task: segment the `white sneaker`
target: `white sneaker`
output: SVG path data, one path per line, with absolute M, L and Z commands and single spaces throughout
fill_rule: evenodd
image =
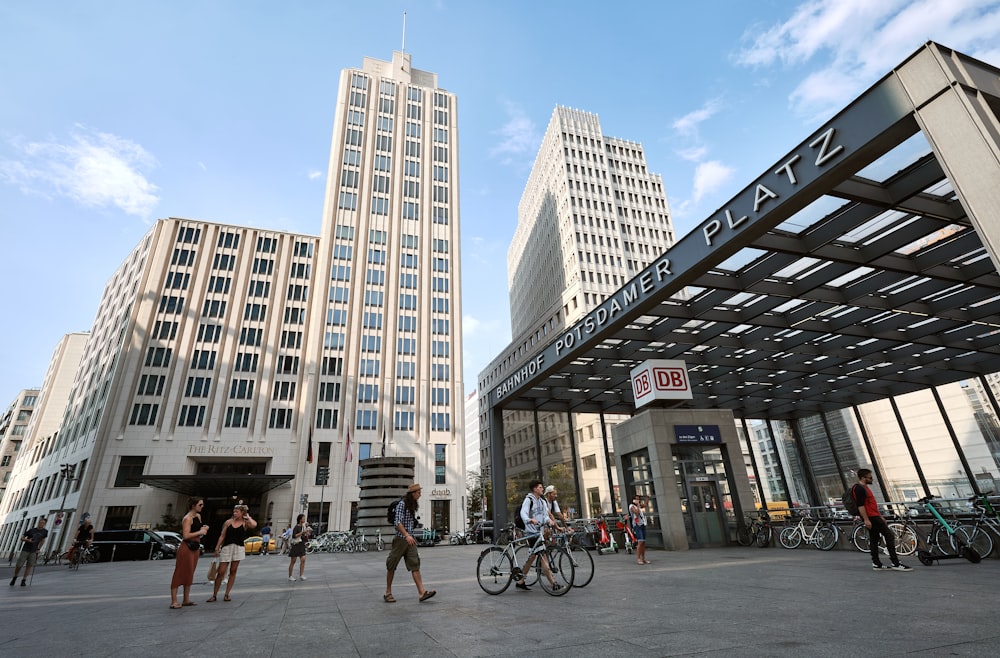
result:
M 291 582 L 295 582 L 296 580 L 296 578 L 294 577 L 290 577 L 287 579 Z
M 305 578 L 304 574 L 303 576 L 300 576 L 300 580 L 304 581 L 308 580 L 306 576 Z

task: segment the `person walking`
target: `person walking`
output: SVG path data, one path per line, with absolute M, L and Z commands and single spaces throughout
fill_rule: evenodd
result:
M 637 564 L 643 565 L 651 563 L 646 558 L 646 521 L 643 510 L 644 497 L 636 493 L 633 498 L 632 502 L 629 506 L 629 516 L 636 542 L 636 548 Z
M 560 507 L 557 499 L 558 495 L 558 489 L 553 485 L 549 485 L 545 487 L 544 492 L 545 499 L 549 506 L 550 512 L 553 518 L 558 524 L 563 525 L 566 523 L 566 518 Z
M 307 580 L 304 574 L 304 570 L 306 559 L 306 542 L 311 538 L 312 530 L 308 522 L 305 514 L 299 514 L 296 520 L 296 525 L 291 528 L 290 538 L 289 542 L 291 546 L 289 551 L 290 561 L 288 569 L 288 580 L 295 583 L 296 579 L 293 574 L 294 567 L 297 559 L 299 560 L 299 574 L 298 579 L 303 581 Z
M 858 506 L 858 511 L 869 533 L 870 552 L 874 571 L 892 570 L 901 571 L 912 571 L 912 569 L 899 561 L 896 550 L 894 533 L 888 526 L 879 511 L 877 502 L 870 486 L 873 481 L 873 475 L 871 469 L 858 469 L 858 478 L 859 482 L 852 487 L 851 493 Z M 879 537 L 883 538 L 888 550 L 891 566 L 883 565 L 880 558 L 879 549 Z
M 557 523 L 551 512 L 548 502 L 543 494 L 543 483 L 539 480 L 532 480 L 529 484 L 529 492 L 522 503 L 519 513 L 524 524 L 525 530 L 529 535 L 535 535 L 547 532 L 550 527 L 557 527 Z M 543 575 L 550 581 L 553 590 L 559 590 L 563 586 L 556 582 L 551 572 L 544 546 L 540 547 L 532 552 L 521 568 L 521 572 L 515 584 L 516 588 L 523 590 L 530 591 L 530 587 L 526 584 L 524 574 L 528 573 L 534 560 L 538 557 L 542 560 Z
M 272 531 L 270 521 L 267 521 L 261 530 L 262 540 L 260 554 L 265 556 L 269 554 L 269 545 Z
M 28 530 L 21 537 L 22 546 L 15 565 L 15 570 L 9 585 L 14 586 L 22 567 L 26 568 L 20 584 L 24 588 L 27 584 L 27 580 L 36 564 L 40 549 L 48 536 L 48 532 L 45 527 L 47 523 L 47 519 L 43 517 L 38 520 L 36 527 Z
M 392 593 L 392 585 L 396 568 L 402 559 L 406 567 L 410 572 L 418 591 L 419 601 L 423 602 L 436 595 L 436 590 L 425 589 L 420 571 L 420 560 L 416 540 L 412 534 L 416 524 L 416 514 L 421 493 L 421 486 L 415 483 L 408 486 L 406 494 L 400 504 L 396 505 L 394 525 L 395 533 L 387 560 L 386 589 L 382 599 L 389 604 L 397 602 Z
M 257 522 L 249 515 L 248 506 L 239 504 L 234 507 L 233 515 L 223 526 L 215 551 L 215 557 L 219 559 L 219 564 L 213 590 L 213 595 L 206 601 L 210 603 L 216 601 L 218 592 L 223 582 L 226 581 L 226 588 L 223 600 L 227 602 L 231 601 L 230 595 L 234 585 L 239 564 L 245 557 L 245 551 L 244 542 L 246 538 L 248 529 L 253 529 L 257 527 Z M 225 574 L 228 566 L 228 576 Z
M 169 609 L 177 609 L 188 606 L 196 606 L 190 599 L 190 592 L 201 549 L 201 540 L 208 531 L 208 526 L 202 523 L 200 514 L 205 502 L 201 497 L 191 497 L 188 502 L 188 511 L 182 519 L 181 527 L 182 541 L 178 547 L 175 562 L 175 567 L 170 586 L 171 601 Z M 180 603 L 176 600 L 179 587 L 183 587 L 183 599 Z

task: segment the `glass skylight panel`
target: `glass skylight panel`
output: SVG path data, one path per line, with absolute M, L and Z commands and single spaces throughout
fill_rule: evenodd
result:
M 825 195 L 818 198 L 776 227 L 774 231 L 799 234 L 808 229 L 818 222 L 845 205 L 844 199 Z
M 867 266 L 863 266 L 855 269 L 830 281 L 826 285 L 837 288 L 844 286 L 875 271 L 875 269 Z
M 922 132 L 918 132 L 859 171 L 856 175 L 878 181 L 887 180 L 900 171 L 917 162 L 931 153 L 930 147 Z

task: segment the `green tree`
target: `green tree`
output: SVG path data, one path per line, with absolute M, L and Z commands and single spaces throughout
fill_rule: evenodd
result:
M 466 487 L 467 517 L 471 520 L 482 518 L 484 507 L 483 503 L 485 498 L 485 518 L 490 518 L 492 514 L 492 481 L 481 471 L 469 471 L 467 475 Z

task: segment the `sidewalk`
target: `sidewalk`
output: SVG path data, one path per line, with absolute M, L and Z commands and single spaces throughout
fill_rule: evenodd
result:
M 287 581 L 288 557 L 250 555 L 241 565 L 231 602 L 205 603 L 212 590 L 206 582 L 195 583 L 192 596 L 198 607 L 168 609 L 172 562 L 138 562 L 83 565 L 78 572 L 55 566 L 40 566 L 30 587 L 7 586 L 13 569 L 0 568 L 0 654 L 6 657 L 69 656 L 312 656 L 512 656 L 580 657 L 717 655 L 722 656 L 841 656 L 906 654 L 1000 656 L 1000 560 L 989 559 L 977 566 L 957 559 L 927 567 L 910 558 L 911 573 L 871 571 L 868 556 L 857 552 L 742 548 L 649 552 L 650 565 L 640 566 L 627 554 L 595 556 L 596 571 L 593 583 L 556 599 L 536 586 L 530 593 L 511 589 L 499 596 L 487 596 L 476 584 L 475 565 L 481 546 L 440 546 L 421 549 L 423 581 L 438 596 L 419 604 L 412 580 L 401 566 L 394 583 L 395 604 L 383 603 L 385 553 L 308 555 L 305 582 Z M 204 579 L 210 562 L 202 557 L 196 574 Z

